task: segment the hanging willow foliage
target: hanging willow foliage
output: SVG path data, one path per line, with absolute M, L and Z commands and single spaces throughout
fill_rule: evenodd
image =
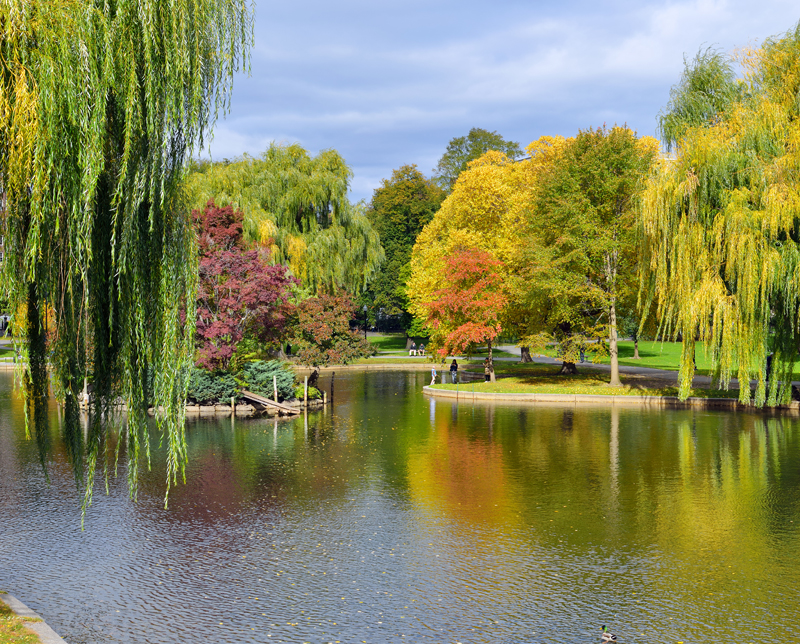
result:
M 642 217 L 646 257 L 645 294 L 657 302 L 658 314 L 668 330 L 684 335 L 680 376 L 680 395 L 687 397 L 692 378 L 695 337 L 703 341 L 716 369 L 716 378 L 726 387 L 734 374 L 740 379 L 740 401 L 750 401 L 750 379 L 757 379 L 755 405 L 775 405 L 789 400 L 791 375 L 800 343 L 800 97 L 800 25 L 781 38 L 766 40 L 761 48 L 741 54 L 745 77 L 736 81 L 730 63 L 714 52 L 701 54 L 685 73 L 661 122 L 665 141 L 675 145 L 678 158 L 664 161 L 644 193 Z M 772 375 L 767 386 L 767 356 L 773 352 Z
M 149 460 L 147 406 L 163 407 L 156 422 L 168 449 L 168 488 L 185 470 L 183 405 L 193 350 L 194 297 L 196 274 L 195 240 L 179 186 L 187 149 L 201 142 L 220 110 L 227 109 L 233 73 L 245 63 L 252 30 L 252 17 L 245 0 L 0 0 L 0 181 L 7 200 L 2 222 L 5 241 L 4 281 L 25 355 L 21 377 L 31 421 L 41 448 L 45 447 L 47 432 L 48 366 L 52 370 L 53 388 L 63 404 L 65 436 L 78 481 L 86 481 L 86 507 L 91 501 L 96 462 L 104 461 L 106 478 L 112 458 L 108 422 L 119 399 L 128 406 L 123 435 L 127 445 L 129 490 L 135 497 L 141 449 Z M 87 380 L 93 389 L 91 414 L 86 438 L 80 424 L 79 396 Z
M 244 157 L 233 162 L 198 163 L 187 181 L 193 207 L 200 209 L 212 198 L 218 206 L 229 205 L 245 213 L 244 232 L 252 241 L 271 242 L 273 261 L 287 265 L 311 292 L 335 294 L 341 287 L 355 294 L 361 291 L 383 262 L 384 253 L 379 236 L 367 218 L 363 204 L 351 204 L 347 197 L 352 171 L 336 150 L 324 150 L 314 157 L 298 144 L 280 145 L 272 143 L 260 158 Z

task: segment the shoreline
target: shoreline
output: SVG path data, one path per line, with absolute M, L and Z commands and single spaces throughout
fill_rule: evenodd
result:
M 38 614 L 12 595 L 6 592 L 0 592 L 0 601 L 4 602 L 17 617 L 21 618 L 25 627 L 37 635 L 41 644 L 67 644 Z
M 498 402 L 534 405 L 574 405 L 590 404 L 606 406 L 641 406 L 655 408 L 667 408 L 686 409 L 695 408 L 770 413 L 791 413 L 800 415 L 800 402 L 794 401 L 788 405 L 772 407 L 756 407 L 752 404 L 746 405 L 733 398 L 709 398 L 691 397 L 683 401 L 673 396 L 631 395 L 573 394 L 533 393 L 497 393 L 465 391 L 455 391 L 447 389 L 436 389 L 426 385 L 423 389 L 423 394 L 430 397 L 469 402 Z

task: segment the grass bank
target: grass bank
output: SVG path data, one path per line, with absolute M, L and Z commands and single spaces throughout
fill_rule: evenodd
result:
M 40 644 L 40 639 L 36 634 L 26 628 L 24 620 L 13 613 L 9 607 L 4 602 L 0 601 L 0 644 Z
M 458 387 L 464 390 L 488 393 L 534 393 L 625 396 L 630 395 L 677 396 L 679 390 L 673 384 L 650 377 L 622 374 L 623 387 L 609 387 L 609 374 L 595 371 L 582 372 L 575 375 L 558 375 L 558 366 L 544 364 L 496 363 L 496 369 L 498 380 L 494 383 L 480 381 L 459 383 Z M 738 390 L 725 390 L 697 387 L 692 390 L 690 395 L 695 397 L 716 398 L 738 398 Z M 436 384 L 434 388 L 455 390 L 458 385 L 448 384 Z

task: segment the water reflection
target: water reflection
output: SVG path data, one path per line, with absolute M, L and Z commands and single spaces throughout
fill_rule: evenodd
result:
M 295 642 L 299 641 L 562 642 L 598 641 L 599 624 L 606 623 L 626 642 L 696 642 L 737 641 L 745 623 L 749 642 L 793 641 L 798 608 L 800 447 L 796 419 L 695 411 L 656 411 L 624 408 L 526 407 L 429 400 L 418 393 L 427 381 L 426 372 L 339 374 L 334 408 L 285 420 L 197 419 L 187 425 L 190 459 L 187 485 L 172 489 L 169 510 L 163 510 L 164 454 L 155 453 L 152 472 L 143 471 L 138 504 L 127 499 L 124 475 L 110 481 L 110 496 L 97 495 L 84 532 L 79 531 L 79 497 L 53 422 L 50 489 L 46 488 L 33 445 L 24 439 L 20 402 L 0 387 L 0 587 L 18 593 L 72 642 Z

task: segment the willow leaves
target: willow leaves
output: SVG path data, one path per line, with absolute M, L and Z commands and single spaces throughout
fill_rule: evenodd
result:
M 128 409 L 126 428 L 131 493 L 135 493 L 140 449 L 148 450 L 147 409 L 150 404 L 163 409 L 157 421 L 168 448 L 168 480 L 174 483 L 186 460 L 183 436 L 183 403 L 193 346 L 194 292 L 196 276 L 196 250 L 191 224 L 180 187 L 186 151 L 202 140 L 218 113 L 227 103 L 234 71 L 245 63 L 251 28 L 251 13 L 243 0 L 69 0 L 0 0 L 0 21 L 4 33 L 0 48 L 0 178 L 7 201 L 3 219 L 6 259 L 2 270 L 19 331 L 28 336 L 23 382 L 37 435 L 46 435 L 47 363 L 52 367 L 54 389 L 63 403 L 65 433 L 79 479 L 84 471 L 83 455 L 89 453 L 91 483 L 96 460 L 108 461 L 108 422 L 117 403 L 124 402 Z M 91 420 L 86 440 L 79 424 L 79 398 L 86 383 L 93 390 Z
M 201 208 L 212 198 L 218 206 L 230 205 L 243 211 L 245 233 L 251 240 L 272 244 L 272 261 L 286 264 L 307 289 L 316 293 L 335 293 L 340 287 L 352 292 L 361 292 L 383 262 L 384 254 L 378 235 L 366 216 L 363 205 L 350 203 L 347 194 L 352 173 L 342 157 L 334 150 L 326 150 L 313 157 L 299 145 L 280 145 L 272 144 L 260 158 L 247 157 L 231 162 L 198 164 L 188 179 L 188 188 L 194 208 Z
M 716 376 L 725 386 L 735 374 L 740 382 L 740 401 L 750 401 L 750 378 L 757 379 L 756 405 L 783 403 L 790 397 L 789 382 L 800 342 L 798 314 L 800 310 L 800 118 L 800 26 L 780 38 L 767 40 L 760 49 L 742 52 L 739 62 L 746 72 L 741 80 L 733 78 L 731 63 L 718 54 L 701 54 L 686 70 L 661 121 L 664 139 L 675 146 L 677 157 L 663 160 L 643 196 L 643 227 L 647 270 L 643 272 L 645 293 L 657 297 L 659 314 L 669 329 L 683 334 L 684 349 L 681 370 L 681 395 L 687 395 L 693 371 L 692 360 L 695 339 L 704 341 L 716 367 Z M 774 353 L 772 375 L 767 386 L 767 356 Z

